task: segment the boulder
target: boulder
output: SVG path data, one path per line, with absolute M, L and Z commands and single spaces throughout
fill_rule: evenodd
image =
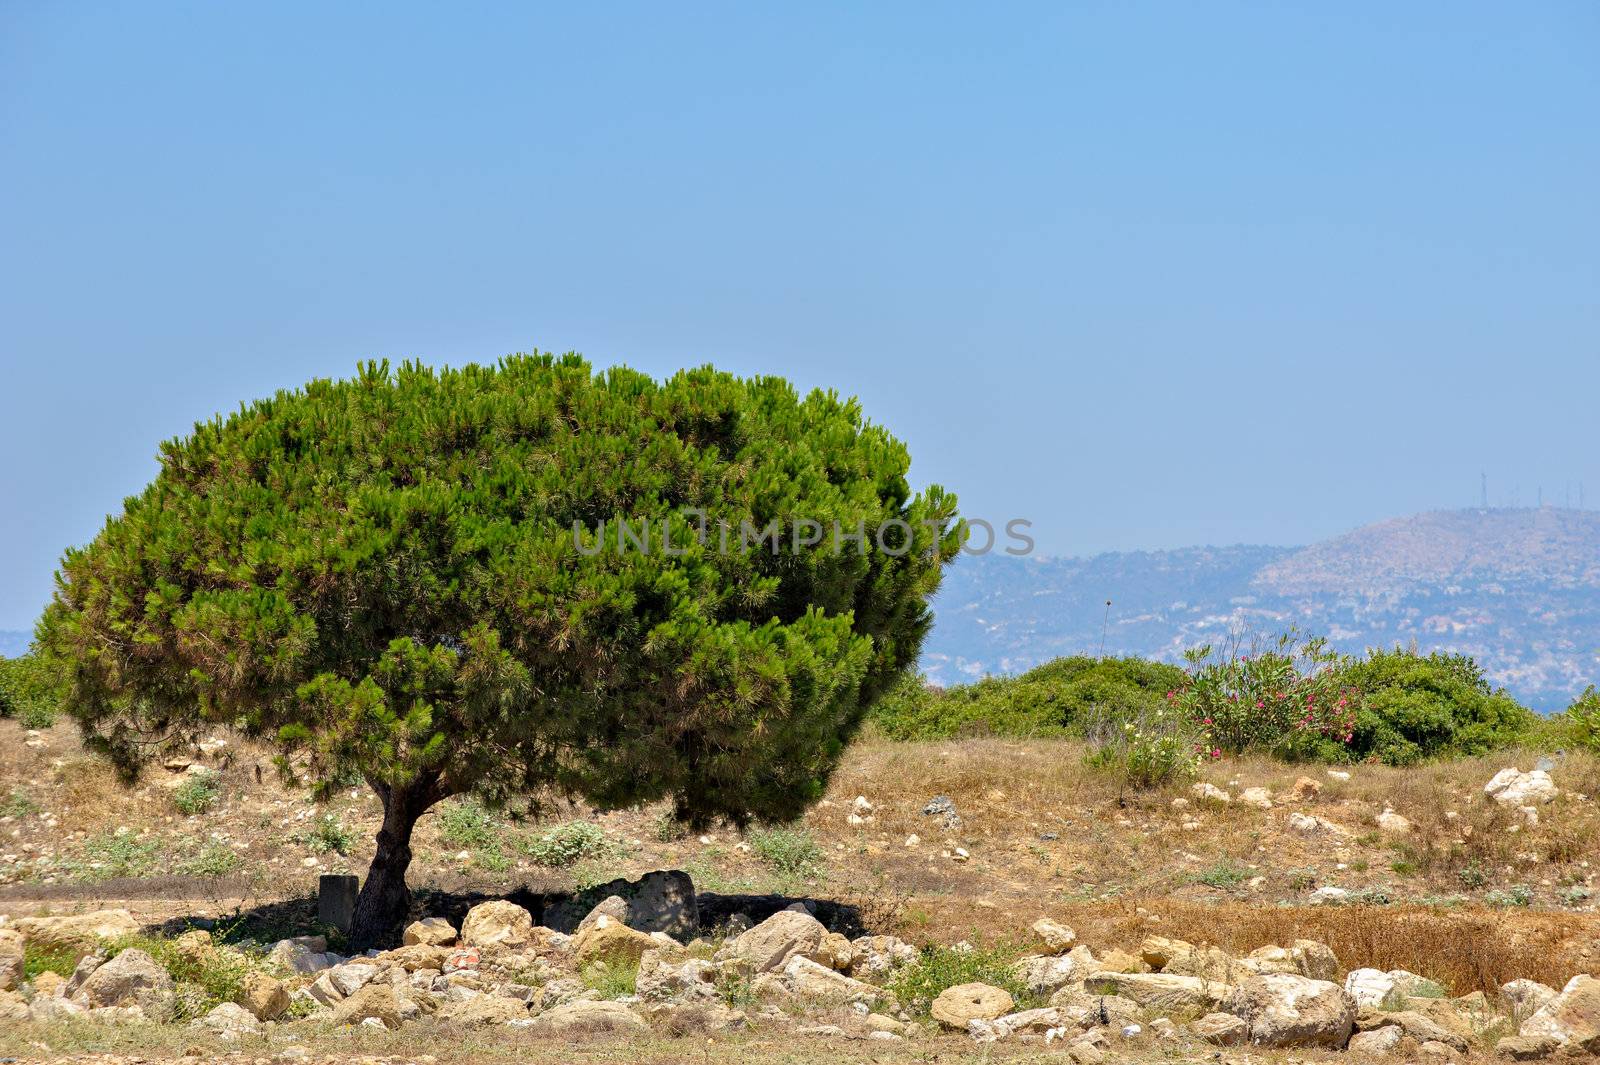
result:
M 0 1022 L 21 1023 L 30 1019 L 30 1011 L 28 1003 L 18 994 L 13 991 L 0 989 Z
M 1352 1054 L 1372 1056 L 1382 1056 L 1393 1052 L 1399 1047 L 1404 1031 L 1400 1025 L 1388 1024 L 1377 1028 L 1353 1034 L 1347 1046 L 1347 1051 Z
M 242 979 L 240 1004 L 259 1020 L 266 1021 L 278 1019 L 288 1009 L 290 1002 L 289 994 L 282 982 L 260 972 L 250 972 Z
M 369 982 L 349 997 L 337 1003 L 333 1008 L 331 1019 L 335 1025 L 355 1025 L 375 1020 L 388 1029 L 394 1029 L 409 1021 L 419 1019 L 435 1010 L 435 1003 L 430 997 L 407 986 L 398 986 L 385 982 Z
M 597 925 L 603 917 L 615 923 L 627 925 L 628 905 L 620 896 L 611 895 L 604 898 L 592 907 L 571 933 L 575 938 Z
M 1438 1042 L 1449 1046 L 1455 1050 L 1464 1052 L 1470 1044 L 1470 1031 L 1455 1018 L 1457 1024 L 1445 1024 L 1416 1010 L 1405 1010 L 1380 1013 L 1381 1027 L 1399 1026 L 1405 1034 L 1418 1042 Z M 1363 1023 L 1362 1028 L 1372 1029 L 1370 1023 Z
M 1240 964 L 1231 955 L 1217 947 L 1205 946 L 1175 957 L 1168 961 L 1163 970 L 1166 974 L 1197 977 L 1212 983 L 1233 984 L 1238 979 Z
M 1048 952 L 1059 955 L 1068 953 L 1077 943 L 1076 933 L 1071 927 L 1048 918 L 1041 918 L 1031 926 L 1035 935 Z
M 719 997 L 715 981 L 717 969 L 713 963 L 702 959 L 693 959 L 677 964 L 670 963 L 660 950 L 649 950 L 641 956 L 636 982 L 636 994 L 645 1002 L 717 1002 Z
M 234 1003 L 226 1002 L 219 1005 L 194 1022 L 194 1026 L 208 1029 L 223 1041 L 233 1041 L 245 1036 L 260 1032 L 259 1020 L 247 1009 Z
M 494 900 L 473 906 L 466 915 L 460 930 L 460 940 L 463 945 L 480 948 L 514 948 L 527 945 L 533 938 L 533 921 L 530 913 L 522 907 L 505 900 Z
M 49 1023 L 64 1019 L 84 1016 L 87 1011 L 83 1006 L 70 999 L 58 996 L 36 996 L 29 1002 L 29 1019 L 36 1023 Z
M 880 993 L 874 986 L 851 978 L 805 956 L 796 955 L 789 958 L 781 971 L 782 982 L 792 995 L 814 1002 L 850 1002 L 876 999 Z
M 1319 941 L 1298 939 L 1290 947 L 1268 946 L 1257 949 L 1239 962 L 1241 968 L 1260 974 L 1275 972 L 1289 972 L 1319 980 L 1333 980 L 1339 971 L 1339 962 L 1331 948 Z
M 1099 972 L 1085 980 L 1085 989 L 1091 993 L 1123 996 L 1148 1010 L 1165 1011 L 1186 1010 L 1204 1012 L 1214 1011 L 1233 994 L 1234 988 L 1230 985 L 1195 977 L 1160 973 L 1131 973 Z
M 1561 1046 L 1556 1039 L 1546 1036 L 1530 1036 L 1514 1035 L 1501 1038 L 1495 1045 L 1496 1056 L 1519 1061 L 1537 1060 L 1553 1056 Z
M 1083 977 L 1077 958 L 1067 954 L 1058 956 L 1029 956 L 1019 959 L 1013 966 L 1013 971 L 1021 982 L 1031 991 L 1037 994 L 1048 994 Z
M 1160 972 L 1173 960 L 1192 954 L 1196 948 L 1186 941 L 1157 936 L 1147 936 L 1139 947 L 1139 956 L 1153 971 Z
M 319 976 L 319 980 L 326 980 L 337 992 L 340 998 L 348 997 L 373 980 L 382 971 L 379 965 L 364 961 L 358 962 L 353 961 L 329 969 Z
M 1558 993 L 1555 989 L 1531 979 L 1515 979 L 1501 986 L 1499 990 L 1500 995 L 1514 1017 L 1521 1019 L 1526 1019 L 1554 999 Z
M 509 1022 L 525 1020 L 530 1016 L 527 1003 L 505 996 L 489 994 L 479 994 L 465 1001 L 448 1003 L 435 1014 L 439 1019 L 466 1026 L 480 1027 Z
M 649 872 L 636 881 L 617 879 L 589 890 L 574 898 L 554 905 L 545 912 L 542 924 L 562 932 L 575 932 L 580 922 L 594 907 L 594 900 L 614 896 L 624 900 L 627 912 L 619 918 L 631 928 L 646 933 L 661 932 L 685 942 L 699 933 L 699 916 L 696 892 L 690 875 L 680 870 Z
M 1059 1009 L 1069 1022 L 1085 1029 L 1106 1026 L 1120 1028 L 1139 1019 L 1143 1011 L 1137 1003 L 1119 995 L 1102 995 L 1092 994 L 1079 985 L 1070 985 L 1059 990 L 1050 997 L 1049 1004 Z
M 1400 970 L 1389 973 L 1372 968 L 1358 968 L 1349 972 L 1344 982 L 1344 989 L 1352 998 L 1358 1007 L 1378 1007 L 1395 991 L 1399 981 Z
M 581 965 L 603 960 L 611 965 L 620 962 L 628 964 L 638 963 L 645 952 L 657 949 L 659 945 L 653 938 L 605 915 L 600 915 L 594 925 L 578 933 L 573 939 L 572 952 Z
M 122 951 L 113 958 L 94 969 L 78 989 L 73 999 L 87 1008 L 138 1006 L 150 1020 L 163 1021 L 170 1015 L 175 1001 L 174 985 L 170 974 L 147 953 L 134 947 Z
M 78 915 L 17 918 L 12 924 L 12 928 L 37 947 L 70 950 L 80 957 L 93 951 L 100 942 L 131 935 L 139 930 L 139 924 L 126 909 L 97 911 Z
M 1406 834 L 1412 830 L 1412 823 L 1406 818 L 1387 807 L 1375 818 L 1375 824 L 1381 831 L 1393 834 Z
M 855 976 L 883 976 L 902 965 L 914 962 L 918 956 L 917 949 L 892 935 L 872 935 L 859 937 L 852 941 L 853 959 L 851 970 Z
M 1297 802 L 1306 802 L 1314 800 L 1320 795 L 1322 788 L 1320 782 L 1306 776 L 1301 776 L 1295 781 L 1288 794 L 1291 800 Z
M 1226 1010 L 1246 1021 L 1250 1028 L 1250 1042 L 1265 1047 L 1323 1047 L 1342 1049 L 1347 1043 L 1354 1029 L 1356 1006 L 1352 997 L 1336 984 L 1288 973 L 1274 973 L 1249 977 L 1242 981 L 1227 1002 Z
M 1196 799 L 1221 803 L 1228 803 L 1232 801 L 1231 795 L 1226 791 L 1207 782 L 1198 782 L 1191 785 L 1190 794 Z
M 618 1034 L 641 1033 L 648 1031 L 648 1026 L 642 1017 L 620 1002 L 580 1000 L 557 1006 L 540 1015 L 530 1027 L 530 1031 L 538 1035 L 568 1038 L 599 1034 Z
M 934 1019 L 947 1028 L 966 1032 L 969 1022 L 974 1020 L 991 1021 L 1012 1012 L 1015 1006 L 1012 996 L 1002 989 L 978 982 L 951 987 L 939 995 L 932 1004 L 931 1013 Z
M 814 956 L 820 952 L 827 929 L 808 913 L 784 909 L 725 944 L 715 957 L 720 961 L 738 961 L 749 965 L 756 974 L 777 971 L 794 955 Z
M 417 942 L 380 953 L 373 961 L 401 967 L 408 972 L 413 972 L 430 969 L 442 971 L 452 954 L 452 947 Z
M 1573 977 L 1557 995 L 1522 1023 L 1518 1034 L 1524 1037 L 1552 1040 L 1566 1053 L 1600 1055 L 1600 979 L 1587 974 Z
M 1514 767 L 1508 767 L 1496 774 L 1484 787 L 1484 793 L 1498 803 L 1508 806 L 1519 807 L 1543 805 L 1552 801 L 1561 793 L 1546 770 L 1537 769 L 1524 774 Z
M 277 941 L 268 952 L 268 962 L 293 973 L 306 973 L 319 972 L 343 961 L 339 955 L 327 953 L 327 943 L 325 937 L 319 935 L 294 937 Z
M 829 931 L 823 938 L 816 952 L 808 956 L 819 963 L 841 972 L 850 972 L 854 961 L 854 948 L 849 939 L 841 934 Z
M 1251 787 L 1243 790 L 1238 798 L 1240 803 L 1260 809 L 1270 809 L 1274 806 L 1270 790 L 1264 787 Z
M 438 917 L 430 917 L 413 922 L 404 929 L 402 942 L 404 946 L 421 945 L 440 947 L 447 947 L 453 944 L 457 936 L 457 929 L 446 920 Z
M 1249 1027 L 1243 1020 L 1228 1013 L 1212 1012 L 1201 1017 L 1189 1024 L 1189 1031 L 1195 1037 L 1210 1044 L 1220 1046 L 1234 1046 L 1244 1043 L 1248 1037 Z
M 0 928 L 0 991 L 13 991 L 21 984 L 25 965 L 25 940 L 22 934 L 10 928 Z

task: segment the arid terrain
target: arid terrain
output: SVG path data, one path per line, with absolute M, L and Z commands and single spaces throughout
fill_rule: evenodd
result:
M 1526 808 L 1493 801 L 1483 786 L 1505 767 L 1531 770 L 1540 755 L 1515 751 L 1406 770 L 1364 764 L 1337 771 L 1252 758 L 1212 764 L 1201 783 L 1126 796 L 1083 767 L 1081 747 L 1069 741 L 893 743 L 869 738 L 854 747 L 823 800 L 797 826 L 685 835 L 656 807 L 602 813 L 552 800 L 535 818 L 450 802 L 420 824 L 410 882 L 417 889 L 416 916 L 442 916 L 458 926 L 472 904 L 509 895 L 533 905 L 619 877 L 680 868 L 693 877 L 708 934 L 736 912 L 760 920 L 794 900 L 812 900 L 816 915 L 849 936 L 892 934 L 915 946 L 968 944 L 1025 953 L 1041 917 L 1069 925 L 1097 957 L 1139 956 L 1153 936 L 1244 956 L 1263 946 L 1310 939 L 1330 947 L 1342 978 L 1352 969 L 1404 970 L 1437 983 L 1441 995 L 1495 1000 L 1506 983 L 1524 978 L 1558 989 L 1576 974 L 1599 974 L 1600 761 L 1576 752 L 1546 763 L 1560 794 Z M 193 925 L 263 944 L 311 930 L 319 874 L 363 870 L 379 816 L 375 799 L 356 786 L 324 806 L 279 781 L 264 753 L 224 733 L 127 789 L 79 745 L 71 724 L 32 734 L 0 721 L 7 796 L 0 824 L 0 912 L 15 919 L 125 908 L 145 928 L 173 935 Z M 179 1054 L 196 1042 L 185 1028 L 94 1025 L 73 1017 L 68 1024 L 11 1026 L 0 1051 L 21 1058 L 74 1053 Z M 701 1060 L 711 1052 L 774 1060 L 851 1059 L 852 1049 L 808 1049 L 755 1024 L 721 1050 L 660 1035 L 622 1049 L 552 1047 L 549 1060 Z M 308 1045 L 336 1056 L 417 1054 L 422 1048 L 410 1026 L 392 1032 L 346 1029 L 317 1033 Z M 540 1059 L 524 1039 L 493 1029 L 426 1045 L 437 1060 Z M 954 1059 L 977 1050 L 966 1036 L 932 1028 L 920 1042 L 859 1052 L 866 1061 L 909 1050 Z M 1181 1047 L 1139 1040 L 1117 1050 L 1125 1055 L 1170 1055 Z M 1511 1029 L 1502 1023 L 1456 1056 L 1488 1052 Z M 209 808 L 187 815 L 177 806 L 202 780 Z M 1028 1043 L 1004 1039 L 983 1053 L 1028 1054 Z

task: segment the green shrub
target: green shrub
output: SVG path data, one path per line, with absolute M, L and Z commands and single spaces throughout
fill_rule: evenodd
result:
M 353 832 L 347 827 L 333 813 L 327 813 L 316 819 L 308 830 L 297 837 L 298 842 L 315 852 L 324 853 L 334 853 L 342 856 L 348 853 L 354 837 Z
M 473 849 L 497 848 L 501 835 L 501 829 L 497 820 L 477 801 L 469 799 L 442 804 L 438 809 L 438 821 L 441 835 L 446 842 L 454 846 Z
M 206 770 L 198 774 L 189 774 L 187 778 L 173 793 L 172 799 L 176 809 L 186 815 L 196 815 L 210 810 L 216 803 L 219 796 L 220 774 L 212 770 Z
M 1600 754 L 1600 691 L 1591 685 L 1566 711 L 1566 715 L 1572 744 Z
M 1011 994 L 1019 1009 L 1030 1008 L 1035 998 L 1017 976 L 1012 967 L 1020 955 L 1017 950 L 1005 945 L 991 947 L 935 946 L 924 948 L 916 961 L 896 971 L 887 986 L 905 1008 L 917 1016 L 926 1016 L 936 998 L 947 989 L 966 983 L 979 982 L 1003 989 Z
M 584 859 L 600 857 L 612 850 L 612 845 L 599 826 L 583 821 L 570 821 L 556 826 L 524 844 L 525 851 L 535 864 L 560 868 L 570 866 Z
M 1137 658 L 1099 658 L 1076 656 L 1055 659 L 1017 677 L 989 677 L 971 684 L 942 689 L 929 687 L 916 677 L 907 677 L 883 697 L 872 713 L 878 728 L 893 739 L 935 739 L 966 735 L 992 735 L 1019 737 L 1081 735 L 1093 721 L 1109 712 L 1131 712 L 1156 708 L 1167 693 L 1183 684 L 1184 672 L 1176 666 Z
M 1246 880 L 1250 875 L 1251 871 L 1225 859 L 1195 875 L 1196 881 L 1212 888 L 1225 889 L 1234 887 Z
M 13 788 L 7 795 L 4 800 L 0 800 L 0 816 L 21 818 L 38 812 L 40 808 L 29 795 L 20 789 Z
M 599 992 L 608 1000 L 635 994 L 639 964 L 637 960 L 630 960 L 623 954 L 591 963 L 581 968 L 579 979 L 586 988 Z
M 1538 716 L 1501 690 L 1493 690 L 1473 658 L 1434 652 L 1426 656 L 1399 648 L 1391 651 L 1371 651 L 1366 658 L 1347 662 L 1340 671 L 1341 681 L 1362 691 L 1365 701 L 1357 715 L 1349 747 L 1351 756 L 1406 766 L 1427 758 L 1451 755 L 1479 755 L 1523 740 L 1538 726 Z
M 61 685 L 57 676 L 38 656 L 30 654 L 15 658 L 0 657 L 0 717 L 14 717 L 27 728 L 39 729 L 51 727 L 60 710 L 62 701 Z
M 822 863 L 822 851 L 809 830 L 797 827 L 774 827 L 752 831 L 747 839 L 754 854 L 781 876 L 799 879 L 812 879 L 820 870 Z

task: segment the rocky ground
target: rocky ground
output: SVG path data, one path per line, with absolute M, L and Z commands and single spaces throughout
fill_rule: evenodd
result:
M 853 751 L 826 799 L 797 827 L 685 836 L 655 808 L 602 812 L 557 804 L 505 813 L 452 801 L 419 825 L 413 883 L 422 887 L 407 942 L 370 957 L 343 957 L 337 932 L 317 928 L 312 893 L 318 874 L 362 868 L 376 807 L 359 789 L 321 807 L 263 770 L 264 755 L 233 737 L 215 736 L 127 792 L 62 727 L 32 736 L 0 721 L 0 767 L 14 784 L 0 814 L 0 998 L 0 1054 L 26 1059 L 108 1054 L 125 1060 L 232 1056 L 240 1060 L 702 1060 L 749 1056 L 757 1061 L 999 1059 L 1262 1061 L 1369 1058 L 1417 1062 L 1600 1054 L 1600 918 L 1594 910 L 1600 765 L 1587 756 L 1516 752 L 1418 769 L 1297 767 L 1256 760 L 1223 762 L 1196 783 L 1132 796 L 1087 772 L 1074 744 L 985 741 L 913 745 L 868 741 Z

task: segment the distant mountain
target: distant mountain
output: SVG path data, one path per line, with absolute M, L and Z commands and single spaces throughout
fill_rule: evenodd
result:
M 1382 522 L 1306 548 L 1236 547 L 1108 554 L 1086 559 L 1020 559 L 999 555 L 960 558 L 947 573 L 921 666 L 933 681 L 949 684 L 991 673 L 1015 673 L 1062 654 L 1098 653 L 1103 638 L 1106 652 L 1180 661 L 1183 649 L 1243 630 L 1269 636 L 1293 624 L 1353 652 L 1397 643 L 1470 654 L 1494 681 L 1537 709 L 1560 710 L 1589 684 L 1600 683 L 1600 512 L 1545 508 L 1435 512 Z
M 0 630 L 0 657 L 15 657 L 26 653 L 32 639 L 32 634 L 24 631 L 10 631 Z

